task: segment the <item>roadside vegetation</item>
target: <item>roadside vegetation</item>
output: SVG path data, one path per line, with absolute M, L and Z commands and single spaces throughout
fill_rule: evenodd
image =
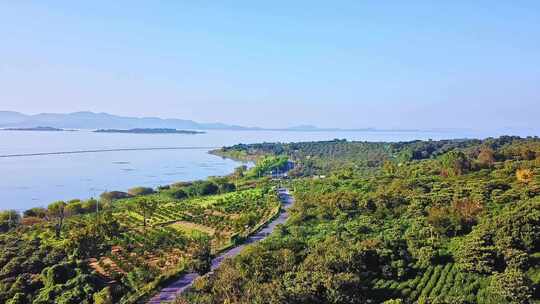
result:
M 119 191 L 103 193 L 98 200 L 55 202 L 45 208 L 34 208 L 26 211 L 22 216 L 13 211 L 3 211 L 0 215 L 0 302 L 13 304 L 36 303 L 137 303 L 149 297 L 162 285 L 187 271 L 208 272 L 212 255 L 241 241 L 248 235 L 279 212 L 280 204 L 275 192 L 264 179 L 253 180 L 231 176 L 187 183 L 183 182 L 154 189 L 137 186 L 126 193 Z
M 225 263 L 212 275 L 198 280 L 191 292 L 178 299 L 178 303 L 451 303 L 538 303 L 540 298 L 540 142 L 537 138 L 502 137 L 497 139 L 398 143 L 351 143 L 340 140 L 314 143 L 243 145 L 222 149 L 228 153 L 260 157 L 264 155 L 287 156 L 294 160 L 296 175 L 303 177 L 291 181 L 296 203 L 290 210 L 289 220 L 268 239 L 247 249 L 239 256 Z

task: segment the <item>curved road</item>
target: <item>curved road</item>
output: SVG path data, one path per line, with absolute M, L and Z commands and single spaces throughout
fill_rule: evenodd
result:
M 239 254 L 245 246 L 263 240 L 275 229 L 277 225 L 285 223 L 288 217 L 288 213 L 286 211 L 281 213 L 278 217 L 254 234 L 249 236 L 245 242 L 238 246 L 230 249 L 222 253 L 213 259 L 211 265 L 211 273 L 227 258 L 233 257 Z M 191 286 L 195 279 L 197 279 L 200 275 L 196 273 L 188 273 L 183 275 L 176 281 L 164 288 L 146 303 L 151 304 L 168 303 L 173 301 L 187 289 Z M 294 200 L 287 189 L 279 189 L 279 196 L 282 203 L 282 207 L 286 210 L 293 204 Z

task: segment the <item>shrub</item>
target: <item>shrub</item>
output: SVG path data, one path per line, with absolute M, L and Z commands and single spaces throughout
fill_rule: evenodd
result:
M 97 210 L 98 201 L 94 199 L 90 199 L 86 201 L 85 200 L 82 204 L 82 207 L 85 213 L 89 213 L 94 212 Z M 111 202 L 101 201 L 101 203 L 99 207 L 101 208 L 105 205 L 110 203 Z
M 416 287 L 417 292 L 418 291 L 422 291 L 424 287 L 430 278 L 430 277 L 433 272 L 433 268 L 431 265 L 424 273 L 420 281 Z
M 130 194 L 126 193 L 127 192 L 115 191 L 111 191 L 109 192 L 105 192 L 100 195 L 100 201 L 103 203 L 111 203 L 116 200 L 122 199 L 130 197 Z
M 177 188 L 188 187 L 192 185 L 194 183 L 190 182 L 175 182 L 177 183 L 174 183 L 169 187 L 173 188 Z
M 155 191 L 151 188 L 147 187 L 135 187 L 128 190 L 128 194 L 132 196 L 139 196 L 153 194 L 154 192 Z
M 44 282 L 45 286 L 48 287 L 59 284 L 63 284 L 76 275 L 72 265 L 62 264 L 58 264 L 44 269 L 41 274 Z
M 489 274 L 494 271 L 498 258 L 499 258 L 497 250 L 493 243 L 493 235 L 481 229 L 476 229 L 464 239 L 459 246 L 455 256 L 457 264 L 461 270 L 480 273 Z
M 227 182 L 219 184 L 219 193 L 225 193 L 232 192 L 236 190 L 235 184 Z
M 45 208 L 37 207 L 36 208 L 32 208 L 28 210 L 24 211 L 23 216 L 26 217 L 32 217 L 45 218 L 47 214 L 47 210 Z
M 208 181 L 195 181 L 191 186 L 186 188 L 185 191 L 191 196 L 198 196 L 213 195 L 218 193 L 219 192 L 219 188 L 215 183 Z
M 169 185 L 161 185 L 157 187 L 157 191 L 159 192 L 171 189 L 171 186 Z
M 94 304 L 113 304 L 113 298 L 112 296 L 110 287 L 107 287 L 98 292 L 93 295 Z
M 519 169 L 517 170 L 516 171 L 516 177 L 518 181 L 522 183 L 526 183 L 526 184 L 531 182 L 534 176 L 533 172 L 529 169 Z
M 430 279 L 423 289 L 422 288 L 421 297 L 428 297 L 431 291 L 435 286 L 435 285 L 437 282 L 440 275 L 442 266 L 438 265 L 439 266 L 436 266 L 432 275 L 431 275 Z
M 188 194 L 182 189 L 176 189 L 175 188 L 168 190 L 167 193 L 169 196 L 175 199 L 183 199 L 188 197 Z
M 25 297 L 24 293 L 16 293 L 11 299 L 6 302 L 6 304 L 24 304 L 29 303 L 27 298 Z
M 499 273 L 492 276 L 488 290 L 488 295 L 494 303 L 510 303 L 514 304 L 523 303 L 528 303 L 532 296 L 531 284 L 525 274 L 519 270 L 515 269 L 508 269 L 503 273 Z
M 441 290 L 442 290 L 445 284 L 447 275 L 451 268 L 453 264 L 448 263 L 450 264 L 445 265 L 435 286 L 431 291 L 429 295 L 431 299 L 432 298 L 435 298 L 441 294 Z
M 483 167 L 490 167 L 494 164 L 495 160 L 494 151 L 488 147 L 483 147 L 479 154 L 477 159 L 479 164 Z
M 19 214 L 17 211 L 13 210 L 8 210 L 4 211 L 0 211 L 0 232 L 5 232 L 15 227 L 19 224 L 21 219 Z
M 65 210 L 68 215 L 75 215 L 83 213 L 84 210 L 81 202 L 79 201 L 73 201 L 75 202 L 71 202 L 66 205 Z
M 464 153 L 460 151 L 455 150 L 447 153 L 441 156 L 439 160 L 441 167 L 441 174 L 444 176 L 458 176 L 463 174 L 467 172 L 470 168 L 470 163 L 467 157 Z

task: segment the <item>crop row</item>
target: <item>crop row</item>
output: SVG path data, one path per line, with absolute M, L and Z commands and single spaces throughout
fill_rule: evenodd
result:
M 429 266 L 421 271 L 418 276 L 407 281 L 377 280 L 373 283 L 374 288 L 384 292 L 381 294 L 390 295 L 396 298 L 401 298 L 411 303 L 428 303 L 434 300 L 450 302 L 456 299 L 461 299 L 471 302 L 476 302 L 477 292 L 485 282 L 483 278 L 474 274 L 462 272 L 452 263 L 444 265 Z

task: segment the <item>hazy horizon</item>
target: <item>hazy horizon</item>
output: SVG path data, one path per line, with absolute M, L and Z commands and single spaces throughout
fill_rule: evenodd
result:
M 235 126 L 247 128 L 259 128 L 268 130 L 277 129 L 285 129 L 303 127 L 309 128 L 310 127 L 314 127 L 321 130 L 328 129 L 355 130 L 371 129 L 378 130 L 402 130 L 423 131 L 436 130 L 440 131 L 447 130 L 473 130 L 475 129 L 457 128 L 442 128 L 420 129 L 415 129 L 397 128 L 393 129 L 387 128 L 378 128 L 370 126 L 361 126 L 350 128 L 342 128 L 334 126 L 328 126 L 324 127 L 314 124 L 307 124 L 299 122 L 297 124 L 293 124 L 276 127 L 263 127 L 256 125 L 234 124 L 230 124 L 225 121 L 198 121 L 185 117 L 166 117 L 158 116 L 136 115 L 131 116 L 112 113 L 103 111 L 97 112 L 85 110 L 70 112 L 41 112 L 31 113 L 12 110 L 6 110 L 0 109 L 0 113 L 12 112 L 29 116 L 44 115 L 66 115 L 87 113 L 98 114 L 104 114 L 124 118 L 134 118 L 139 119 L 154 118 L 166 120 L 169 119 L 176 119 L 190 121 L 197 123 L 208 124 L 219 123 L 230 126 Z M 38 127 L 37 125 L 33 125 L 23 124 L 24 127 Z M 18 126 L 18 124 L 8 124 L 8 126 Z M 41 127 L 49 127 L 47 126 L 38 126 Z
M 316 5 L 311 2 L 288 2 L 228 4 L 160 3 L 135 4 L 128 1 L 80 3 L 61 1 L 53 3 L 27 2 L 0 2 L 3 44 L 0 50 L 0 109 L 28 113 L 68 113 L 80 111 L 104 112 L 122 116 L 174 118 L 268 128 L 314 125 L 323 128 L 440 129 L 508 130 L 512 132 L 536 133 L 540 131 L 535 124 L 540 113 L 540 54 L 540 14 L 540 3 L 533 1 L 514 3 L 475 2 L 429 3 L 422 1 L 388 4 L 348 1 Z
M 258 125 L 232 124 L 225 121 L 198 121 L 183 117 L 171 117 L 149 116 L 142 115 L 136 116 L 127 116 L 104 112 L 82 111 L 59 113 L 49 113 L 45 112 L 35 113 L 25 113 L 17 111 L 7 110 L 0 109 L 0 113 L 10 112 L 17 113 L 29 116 L 44 115 L 64 115 L 88 113 L 109 115 L 117 117 L 121 119 L 125 118 L 142 119 L 181 120 L 190 121 L 202 126 L 222 123 L 223 127 L 211 130 L 233 130 L 238 127 L 237 131 L 255 131 L 259 130 L 264 131 L 280 130 L 285 131 L 321 131 L 319 132 L 333 131 L 388 132 L 439 132 L 451 134 L 454 132 L 467 132 L 465 137 L 470 138 L 477 138 L 498 137 L 503 135 L 528 137 L 529 136 L 538 136 L 535 128 L 496 128 L 489 130 L 484 130 L 477 128 L 461 128 L 457 127 L 441 128 L 380 128 L 369 126 L 362 126 L 350 128 L 343 128 L 332 126 L 322 127 L 318 125 L 297 123 L 296 125 L 291 124 L 277 127 L 262 127 Z M 3 128 L 16 128 L 54 127 L 72 129 L 79 129 L 76 127 L 66 127 L 60 122 L 49 123 L 43 122 L 37 122 L 31 120 L 24 123 L 7 123 Z M 120 129 L 143 128 L 164 128 L 191 129 L 188 127 L 165 127 L 158 125 L 143 123 L 144 124 L 127 127 L 115 127 Z M 97 125 L 93 128 L 81 128 L 83 129 L 110 128 L 99 124 L 99 120 L 96 120 Z M 206 127 L 198 127 L 193 129 L 209 130 Z M 445 139 L 456 139 L 461 137 L 449 137 Z

